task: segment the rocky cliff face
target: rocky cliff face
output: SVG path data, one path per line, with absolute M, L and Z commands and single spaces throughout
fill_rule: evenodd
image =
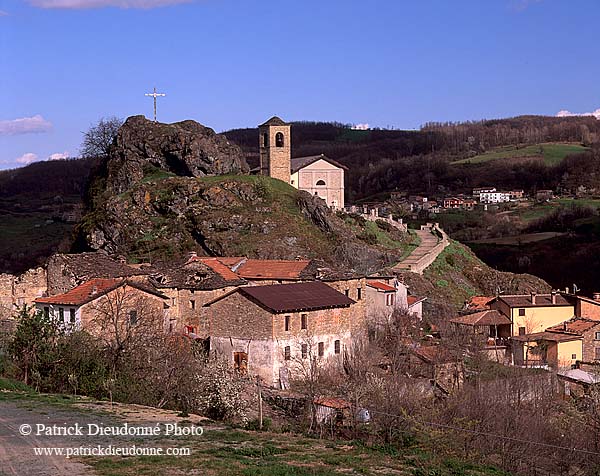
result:
M 265 177 L 240 175 L 235 177 L 212 177 L 198 178 L 174 177 L 139 181 L 125 193 L 112 196 L 105 201 L 104 206 L 87 215 L 79 230 L 89 248 L 127 256 L 137 261 L 152 261 L 177 257 L 193 249 L 200 255 L 219 256 L 244 256 L 269 259 L 321 258 L 339 267 L 354 269 L 361 272 L 374 271 L 397 260 L 402 250 L 387 250 L 375 245 L 370 246 L 358 238 L 356 231 L 327 208 L 323 201 L 280 181 Z
M 156 169 L 179 176 L 198 177 L 213 175 L 247 173 L 248 167 L 241 149 L 236 145 L 229 143 L 224 136 L 216 134 L 212 129 L 190 120 L 170 124 L 156 123 L 147 119 L 143 116 L 133 116 L 128 118 L 120 129 L 106 166 L 106 190 L 112 194 L 118 194 L 126 191 L 150 172 Z

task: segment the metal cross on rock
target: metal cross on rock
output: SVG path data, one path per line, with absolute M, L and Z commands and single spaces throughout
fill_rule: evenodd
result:
M 154 93 L 146 93 L 145 96 L 148 96 L 153 97 L 154 103 L 154 122 L 157 122 L 157 97 L 162 96 L 166 96 L 166 94 L 162 93 L 157 93 L 156 91 L 156 87 L 154 87 L 153 92 Z

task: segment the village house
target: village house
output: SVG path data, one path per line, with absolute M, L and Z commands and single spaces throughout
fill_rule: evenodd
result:
M 312 359 L 324 359 L 339 356 L 352 344 L 352 338 L 364 332 L 364 314 L 353 300 L 324 283 L 316 281 L 298 283 L 240 287 L 206 304 L 210 323 L 210 349 L 230 360 L 238 371 L 260 376 L 267 384 L 286 388 L 290 373 L 300 375 L 299 369 Z
M 109 340 L 121 326 L 140 326 L 162 332 L 168 319 L 168 303 L 164 295 L 153 289 L 137 282 L 124 279 L 109 279 L 95 278 L 80 285 L 65 293 L 36 299 L 35 304 L 38 311 L 62 325 L 68 330 L 85 330 L 96 336 Z
M 479 195 L 479 201 L 482 203 L 492 204 L 493 203 L 504 203 L 510 201 L 510 195 L 506 192 L 494 191 L 492 192 L 481 192 Z
M 422 305 L 426 298 L 422 298 L 409 295 L 407 286 L 396 278 L 388 276 L 382 276 L 375 279 L 367 278 L 366 284 L 367 314 L 368 319 L 372 322 L 382 324 L 386 323 L 396 310 L 406 313 L 420 320 L 422 319 Z
M 448 209 L 458 209 L 463 208 L 464 202 L 465 201 L 461 198 L 453 197 L 443 198 L 443 208 Z
M 542 190 L 538 190 L 535 195 L 535 197 L 536 201 L 541 202 L 546 202 L 554 199 L 554 193 L 552 190 L 544 189 Z
M 127 264 L 124 258 L 120 259 L 114 259 L 105 253 L 99 252 L 86 252 L 75 254 L 57 254 L 50 257 L 47 263 L 47 294 L 51 296 L 66 292 L 87 281 L 94 278 L 126 278 L 130 280 L 144 280 L 147 273 L 140 268 L 137 269 Z
M 575 316 L 575 306 L 554 290 L 551 294 L 538 294 L 534 292 L 528 295 L 501 295 L 493 299 L 489 304 L 490 308 L 497 310 L 509 319 L 511 323 L 510 336 L 521 336 L 537 332 L 542 332 L 549 327 L 559 324 Z
M 577 317 L 575 317 L 562 323 L 548 328 L 544 331 L 514 337 L 513 352 L 515 364 L 529 366 L 534 365 L 547 366 L 557 369 L 570 369 L 577 361 L 600 362 L 600 321 Z
M 344 194 L 344 173 L 347 168 L 341 164 L 323 155 L 318 155 L 305 157 L 291 158 L 291 125 L 275 116 L 259 126 L 259 139 L 260 165 L 258 170 L 260 174 L 281 180 L 300 190 L 305 191 L 324 200 L 327 205 L 334 209 L 343 209 L 345 205 Z
M 168 326 L 168 332 L 182 333 L 196 339 L 205 339 L 209 337 L 209 325 L 204 304 L 240 286 L 248 283 L 233 272 L 225 263 L 233 262 L 228 258 L 198 257 L 194 252 L 183 264 L 172 264 L 158 267 L 153 270 L 149 276 L 149 282 L 168 298 L 171 309 Z
M 444 394 L 449 394 L 461 387 L 464 381 L 464 370 L 462 354 L 458 354 L 441 345 L 417 345 L 407 350 L 405 363 L 401 370 L 412 378 L 425 378 L 429 380 L 435 391 L 440 391 Z

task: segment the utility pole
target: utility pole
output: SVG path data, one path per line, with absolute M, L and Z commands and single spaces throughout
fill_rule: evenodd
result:
M 145 96 L 153 97 L 154 103 L 154 122 L 157 122 L 157 97 L 163 96 L 162 97 L 166 96 L 166 94 L 162 93 L 157 93 L 156 91 L 156 87 L 154 87 L 153 92 L 154 93 L 146 93 Z
M 260 384 L 260 378 L 258 375 L 256 378 L 257 385 L 258 399 L 258 410 L 259 414 L 258 418 L 259 422 L 259 430 L 263 430 L 263 413 L 262 396 Z

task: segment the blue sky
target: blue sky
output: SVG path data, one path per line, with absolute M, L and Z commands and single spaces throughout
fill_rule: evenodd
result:
M 287 120 L 320 120 L 412 129 L 428 121 L 465 120 L 531 114 L 553 115 L 564 108 L 581 114 L 600 108 L 600 67 L 596 26 L 600 17 L 600 3 L 595 0 L 424 0 L 420 1 L 382 0 L 83 0 L 0 0 L 0 168 L 12 168 L 28 162 L 77 155 L 83 131 L 103 116 L 152 115 L 152 100 L 143 95 L 155 86 L 168 96 L 159 100 L 159 121 L 172 122 L 191 118 L 220 131 L 238 127 L 252 127 L 276 113 Z

